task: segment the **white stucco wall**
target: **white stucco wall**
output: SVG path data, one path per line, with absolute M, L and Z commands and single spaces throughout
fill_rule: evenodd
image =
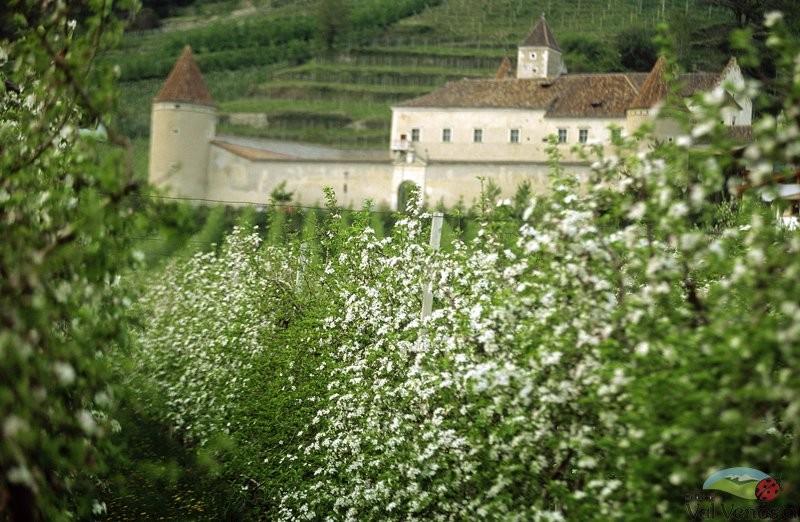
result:
M 517 78 L 522 79 L 543 78 L 554 78 L 563 72 L 563 62 L 561 53 L 553 49 L 545 47 L 535 47 L 526 46 L 518 48 L 517 63 Z
M 324 201 L 323 187 L 328 186 L 334 189 L 339 204 L 346 207 L 359 208 L 367 198 L 377 206 L 386 205 L 396 209 L 398 188 L 403 181 L 411 181 L 421 188 L 426 203 L 432 206 L 442 202 L 449 207 L 461 202 L 468 206 L 478 201 L 481 193 L 480 177 L 490 179 L 501 189 L 503 197 L 512 197 L 525 179 L 531 182 L 534 193 L 545 193 L 549 187 L 549 167 L 541 163 L 495 163 L 443 162 L 427 164 L 416 162 L 410 164 L 381 162 L 326 162 L 273 160 L 263 161 L 252 161 L 212 145 L 209 175 L 208 198 L 221 201 L 268 204 L 272 192 L 282 181 L 286 181 L 286 190 L 293 192 L 294 201 L 306 205 L 321 205 Z M 568 164 L 564 168 L 586 178 L 589 172 L 589 166 Z
M 466 161 L 513 161 L 542 162 L 547 161 L 547 136 L 558 133 L 559 128 L 567 129 L 567 142 L 560 146 L 564 161 L 579 161 L 579 156 L 571 152 L 572 147 L 579 143 L 579 129 L 588 129 L 588 142 L 610 143 L 609 125 L 614 124 L 624 128 L 626 124 L 625 118 L 544 118 L 545 111 L 510 109 L 471 109 L 415 108 L 395 107 L 393 111 L 391 135 L 392 143 L 399 143 L 403 133 L 410 141 L 414 127 L 420 130 L 420 142 L 410 144 L 422 158 L 432 161 L 441 160 Z M 483 129 L 483 143 L 473 143 L 473 131 L 477 128 Z M 510 143 L 510 129 L 520 129 L 520 143 Z M 446 128 L 451 128 L 451 143 L 442 142 L 442 131 Z
M 172 102 L 164 102 L 152 104 L 149 170 L 149 180 L 152 185 L 167 190 L 172 196 L 194 198 L 205 198 L 207 193 L 207 169 L 209 162 L 210 141 L 214 138 L 217 118 L 216 110 L 212 107 Z
M 392 204 L 391 186 L 392 182 L 393 166 L 388 162 L 300 161 L 273 160 L 267 161 L 251 161 L 212 144 L 209 171 L 208 197 L 217 200 L 267 204 L 273 191 L 281 182 L 286 181 L 286 190 L 293 192 L 293 201 L 306 205 L 320 205 L 324 203 L 324 187 L 328 186 L 334 189 L 339 204 L 346 207 L 359 208 L 366 199 L 372 200 L 376 206 Z
M 434 206 L 441 202 L 447 207 L 452 207 L 462 201 L 467 207 L 479 201 L 481 193 L 480 177 L 492 180 L 501 190 L 501 196 L 509 198 L 513 196 L 523 181 L 530 181 L 534 194 L 543 194 L 549 191 L 549 166 L 541 163 L 532 164 L 490 163 L 479 164 L 473 163 L 444 162 L 430 164 L 426 168 L 424 192 L 427 204 Z M 590 166 L 567 164 L 563 166 L 567 172 L 578 175 L 583 183 L 587 180 L 590 172 Z

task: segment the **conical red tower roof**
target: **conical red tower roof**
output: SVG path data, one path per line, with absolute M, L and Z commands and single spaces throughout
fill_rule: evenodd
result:
M 191 47 L 187 45 L 176 62 L 162 87 L 154 99 L 154 102 L 180 102 L 210 106 L 216 105 L 207 88 L 201 72 L 193 56 Z
M 667 96 L 668 92 L 668 88 L 665 74 L 667 65 L 666 59 L 662 55 L 657 61 L 643 83 L 636 98 L 632 101 L 630 109 L 643 109 L 652 107 Z

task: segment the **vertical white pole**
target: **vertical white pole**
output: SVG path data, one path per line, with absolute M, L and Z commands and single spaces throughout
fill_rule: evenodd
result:
M 302 277 L 305 270 L 305 266 L 307 261 L 307 251 L 308 245 L 305 243 L 301 243 L 300 248 L 299 262 L 296 276 L 295 287 L 298 292 L 301 290 Z
M 433 214 L 432 219 L 430 239 L 429 243 L 432 250 L 437 251 L 440 249 L 441 235 L 443 223 L 443 215 L 440 211 Z M 423 301 L 421 314 L 421 318 L 424 319 L 430 315 L 432 310 L 432 302 L 433 298 L 432 293 L 432 285 L 429 279 L 424 283 L 423 292 Z

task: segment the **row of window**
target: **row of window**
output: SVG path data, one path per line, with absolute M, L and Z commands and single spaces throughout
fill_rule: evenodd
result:
M 520 143 L 521 134 L 519 129 L 509 129 L 509 143 Z M 557 129 L 558 143 L 568 143 L 568 129 L 564 128 Z M 473 143 L 483 143 L 483 129 L 476 127 L 473 131 Z M 589 129 L 578 129 L 578 143 L 588 143 Z M 444 143 L 450 143 L 452 139 L 452 129 L 448 128 L 442 129 L 441 140 Z M 419 142 L 421 139 L 421 131 L 418 127 L 411 129 L 411 142 Z M 405 140 L 406 136 L 401 134 L 401 140 Z

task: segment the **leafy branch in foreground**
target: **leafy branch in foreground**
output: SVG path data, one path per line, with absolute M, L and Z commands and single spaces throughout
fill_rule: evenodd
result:
M 97 50 L 113 45 L 121 31 L 114 9 L 130 9 L 133 2 L 59 2 L 13 1 L 5 7 L 14 16 L 4 22 L 4 36 L 0 44 L 0 234 L 4 238 L 0 247 L 0 361 L 2 442 L 0 449 L 0 514 L 15 520 L 64 520 L 103 511 L 93 490 L 104 469 L 106 434 L 120 426 L 110 416 L 115 393 L 109 385 L 105 357 L 113 345 L 125 342 L 124 317 L 126 299 L 118 284 L 120 271 L 132 261 L 125 232 L 132 226 L 131 196 L 137 191 L 129 164 L 129 141 L 116 130 L 108 115 L 114 101 L 114 72 L 96 65 Z M 101 126 L 107 128 L 108 143 L 81 136 L 80 128 Z

